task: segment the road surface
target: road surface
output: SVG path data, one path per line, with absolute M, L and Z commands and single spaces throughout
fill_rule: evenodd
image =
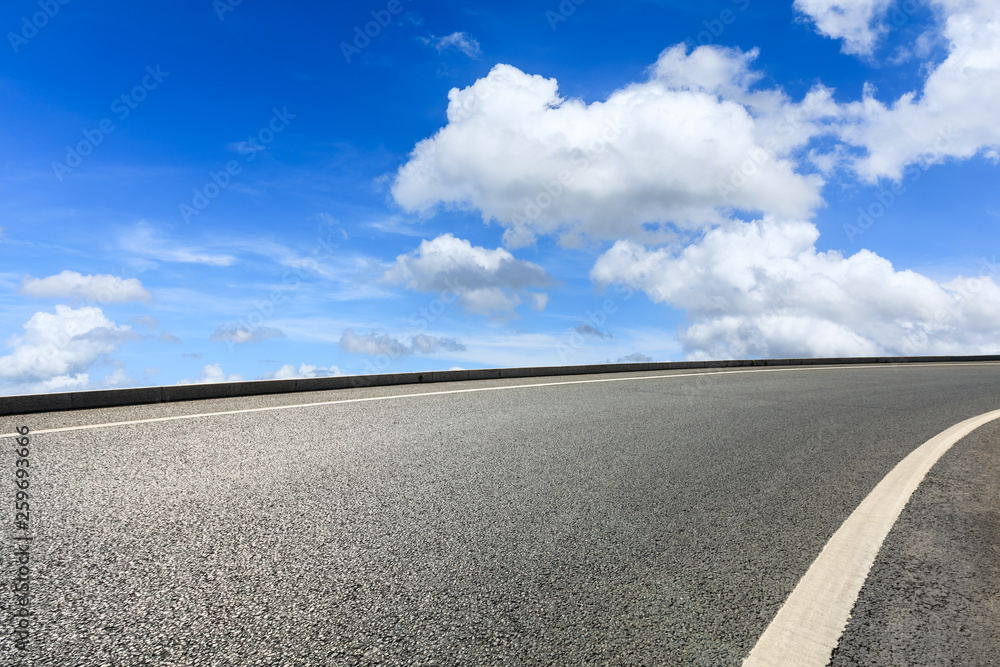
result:
M 834 532 L 891 469 L 918 446 L 959 421 L 1000 408 L 1000 363 L 683 371 L 370 388 L 7 417 L 0 420 L 0 434 L 31 428 L 31 633 L 24 661 L 5 632 L 0 648 L 19 665 L 603 665 L 740 664 Z M 834 657 L 834 664 L 1000 663 L 998 572 L 1000 424 L 994 422 L 961 441 L 934 467 L 889 536 Z M 8 532 L 2 617 L 10 617 L 15 566 Z M 13 438 L 3 439 L 9 479 L 13 486 Z

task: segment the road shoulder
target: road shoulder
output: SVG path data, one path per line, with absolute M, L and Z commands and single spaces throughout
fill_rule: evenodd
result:
M 849 622 L 830 663 L 835 667 L 854 665 L 991 665 L 1000 664 L 1000 424 L 991 422 L 965 437 L 946 453 L 921 484 L 886 539 L 856 603 Z

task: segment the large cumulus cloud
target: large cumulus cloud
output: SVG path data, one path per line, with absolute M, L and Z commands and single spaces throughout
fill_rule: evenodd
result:
M 994 267 L 984 267 L 983 274 L 942 283 L 910 270 L 898 270 L 887 260 L 865 249 L 847 258 L 835 251 L 819 252 L 814 245 L 820 233 L 811 222 L 764 219 L 748 222 L 733 222 L 713 230 L 678 252 L 668 248 L 649 248 L 624 239 L 600 256 L 590 275 L 600 285 L 622 282 L 644 291 L 651 300 L 683 309 L 692 323 L 680 334 L 689 358 L 798 357 L 1000 353 L 1000 289 L 994 280 Z
M 614 92 L 606 100 L 589 103 L 560 96 L 556 79 L 528 74 L 508 65 L 496 65 L 487 77 L 464 89 L 449 92 L 449 123 L 432 137 L 420 142 L 396 176 L 391 193 L 408 210 L 428 211 L 441 204 L 471 208 L 506 227 L 505 243 L 513 247 L 531 243 L 537 234 L 558 234 L 566 244 L 576 244 L 583 236 L 603 240 L 626 238 L 650 240 L 667 225 L 687 227 L 718 223 L 731 208 L 804 216 L 820 205 L 821 177 L 798 173 L 789 155 L 815 132 L 804 131 L 831 108 L 827 91 L 816 89 L 803 113 L 805 100 L 796 104 L 776 90 L 752 92 L 749 87 L 760 77 L 750 66 L 757 54 L 702 46 L 689 54 L 682 44 L 664 52 L 650 71 L 649 79 Z M 754 176 L 732 187 L 733 173 L 750 160 Z

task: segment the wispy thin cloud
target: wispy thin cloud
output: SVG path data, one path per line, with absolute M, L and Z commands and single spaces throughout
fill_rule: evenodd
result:
M 160 237 L 152 227 L 146 223 L 139 223 L 119 238 L 119 248 L 137 257 L 167 262 L 199 264 L 223 267 L 232 265 L 236 262 L 236 258 L 229 254 L 211 252 L 205 249 L 185 245 Z
M 220 325 L 211 336 L 209 340 L 216 341 L 223 341 L 237 344 L 254 343 L 277 338 L 284 338 L 287 336 L 280 330 L 269 327 L 264 327 L 248 328 L 237 325 Z
M 479 42 L 466 32 L 458 31 L 451 34 L 439 37 L 434 35 L 420 39 L 424 44 L 432 46 L 440 53 L 448 51 L 457 51 L 462 53 L 472 59 L 480 59 L 482 55 L 482 51 Z

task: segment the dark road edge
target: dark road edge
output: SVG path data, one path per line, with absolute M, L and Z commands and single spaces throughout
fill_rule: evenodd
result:
M 417 372 L 294 379 L 268 380 L 145 387 L 58 393 L 0 396 L 0 416 L 83 409 L 153 404 L 169 402 L 368 387 L 477 380 L 654 371 L 779 366 L 980 362 L 1000 361 L 1000 355 L 980 355 L 976 356 L 818 358 L 628 363 L 589 365 L 479 369 Z

